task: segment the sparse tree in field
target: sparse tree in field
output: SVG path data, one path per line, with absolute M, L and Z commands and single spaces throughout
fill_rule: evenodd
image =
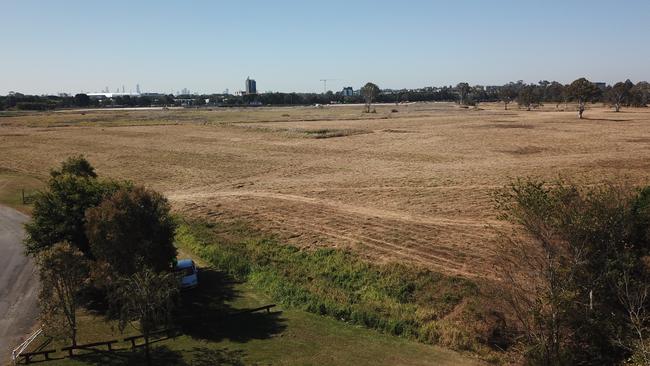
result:
M 582 119 L 586 104 L 588 102 L 600 94 L 600 90 L 591 82 L 585 78 L 580 78 L 571 83 L 568 87 L 567 90 L 569 96 L 578 103 L 578 117 Z
M 545 92 L 545 102 L 552 102 L 556 104 L 556 109 L 558 109 L 560 104 L 566 101 L 567 97 L 566 88 L 563 84 L 559 83 L 560 82 L 553 81 L 546 87 Z
M 476 85 L 472 87 L 471 86 L 467 105 L 471 105 L 478 108 L 479 103 L 484 100 L 486 99 L 486 93 L 484 87 L 480 85 Z
M 77 321 L 76 312 L 79 305 L 79 291 L 85 286 L 89 271 L 89 265 L 83 253 L 66 242 L 55 245 L 40 252 L 38 256 L 38 262 L 40 274 L 41 289 L 39 299 L 43 323 L 47 331 L 56 334 L 62 334 L 72 342 L 72 346 L 77 346 Z
M 456 88 L 460 98 L 460 103 L 461 105 L 465 105 L 467 103 L 469 94 L 471 92 L 471 88 L 468 83 L 464 82 L 460 82 L 462 83 L 457 84 Z
M 66 241 L 83 252 L 87 257 L 91 257 L 87 238 L 85 232 L 85 212 L 88 208 L 96 206 L 108 195 L 115 191 L 121 186 L 129 185 L 110 181 L 102 181 L 96 178 L 96 174 L 93 167 L 81 156 L 76 156 L 63 162 L 61 168 L 51 171 L 46 190 L 38 194 L 34 202 L 31 221 L 25 225 L 27 236 L 25 243 L 27 252 L 33 255 L 59 242 Z
M 176 250 L 173 243 L 176 225 L 170 213 L 170 206 L 166 198 L 159 193 L 139 186 L 118 190 L 95 207 L 86 210 L 86 233 L 89 240 L 91 251 L 95 258 L 99 261 L 105 262 L 115 274 L 123 276 L 131 275 L 144 265 L 156 271 L 171 270 L 176 256 Z
M 531 84 L 522 87 L 519 92 L 517 97 L 517 101 L 519 105 L 525 107 L 528 112 L 532 108 L 541 105 L 542 95 L 540 88 L 535 85 Z
M 607 94 L 606 96 L 608 100 L 614 107 L 616 112 L 619 112 L 622 105 L 625 104 L 629 105 L 630 93 L 634 85 L 629 79 L 625 82 L 619 82 L 607 90 Z
M 150 337 L 151 333 L 163 327 L 170 325 L 172 321 L 172 314 L 179 289 L 178 281 L 173 272 L 157 272 L 145 267 L 127 277 L 121 278 L 116 284 L 111 295 L 111 300 L 119 318 L 119 326 L 122 331 L 130 324 L 143 335 L 146 361 L 148 365 L 152 365 L 150 350 Z
M 508 104 L 517 98 L 518 92 L 517 84 L 511 82 L 507 84 L 500 87 L 498 91 L 498 96 L 500 100 L 504 103 L 504 110 L 508 110 Z
M 368 82 L 362 89 L 362 94 L 365 100 L 366 113 L 370 113 L 370 109 L 372 104 L 380 94 L 380 90 L 378 86 L 374 83 Z

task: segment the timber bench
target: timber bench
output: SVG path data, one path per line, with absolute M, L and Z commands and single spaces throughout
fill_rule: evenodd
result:
M 233 315 L 236 315 L 247 314 L 266 310 L 266 313 L 270 313 L 271 309 L 277 306 L 275 305 L 277 304 L 271 304 L 260 307 L 251 309 L 246 309 L 233 313 Z

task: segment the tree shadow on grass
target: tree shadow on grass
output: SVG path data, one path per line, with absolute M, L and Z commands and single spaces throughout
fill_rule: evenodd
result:
M 135 351 L 127 350 L 123 350 L 110 352 L 106 351 L 98 351 L 74 356 L 74 359 L 78 360 L 86 364 L 102 366 L 126 366 L 145 365 L 147 364 L 145 356 L 144 349 L 140 348 Z M 183 356 L 181 352 L 172 350 L 165 346 L 151 346 L 151 352 L 152 364 L 158 366 L 169 366 L 176 365 L 180 366 L 189 365 L 183 360 Z
M 229 340 L 237 342 L 246 342 L 253 339 L 266 339 L 281 332 L 286 328 L 285 321 L 278 312 L 264 312 L 250 313 L 243 309 L 232 308 L 228 303 L 240 296 L 234 288 L 235 283 L 222 273 L 206 267 L 199 272 L 199 287 L 181 293 L 181 301 L 177 317 L 177 324 L 183 333 L 193 338 L 214 341 Z
M 231 350 L 227 348 L 219 348 L 195 347 L 191 350 L 178 351 L 172 350 L 165 346 L 161 346 L 157 347 L 152 345 L 151 350 L 152 365 L 160 366 L 245 366 L 244 360 L 245 354 L 242 350 Z M 127 350 L 112 351 L 112 352 L 100 350 L 75 355 L 73 359 L 88 365 L 107 366 L 127 366 L 146 365 L 146 360 L 143 348 L 139 348 L 135 351 Z M 35 364 L 44 363 L 48 361 L 42 360 L 36 360 L 31 362 Z M 55 357 L 50 360 L 61 360 L 67 357 Z M 189 362 L 184 359 L 184 355 L 191 360 Z
M 243 358 L 245 354 L 240 350 L 229 350 L 228 348 L 218 349 L 214 349 L 202 347 L 198 348 L 196 347 L 191 351 L 192 359 L 191 366 L 212 366 L 216 365 L 227 366 L 244 366 Z

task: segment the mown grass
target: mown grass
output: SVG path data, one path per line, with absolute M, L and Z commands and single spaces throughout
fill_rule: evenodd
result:
M 299 310 L 286 309 L 275 315 L 283 327 L 282 331 L 272 335 L 252 337 L 243 341 L 238 335 L 240 330 L 233 327 L 225 328 L 224 324 L 204 322 L 203 327 L 221 329 L 225 335 L 220 339 L 204 339 L 187 335 L 156 343 L 152 352 L 154 365 L 190 365 L 194 366 L 233 365 L 330 365 L 387 366 L 398 365 L 421 366 L 461 366 L 480 365 L 479 361 L 461 355 L 455 352 L 379 333 L 375 331 L 349 325 L 338 321 Z M 67 358 L 44 363 L 51 366 L 94 365 L 144 365 L 142 350 L 134 351 L 126 349 L 113 353 L 91 353 L 71 359 Z M 259 306 L 271 301 L 246 285 L 237 285 L 238 297 L 230 304 L 237 308 Z M 95 332 L 111 337 L 124 338 L 101 318 L 85 318 L 81 328 L 93 327 Z M 119 343 L 117 347 L 126 348 L 129 344 Z M 62 353 L 54 357 L 63 357 Z M 200 317 L 205 314 L 196 314 Z
M 377 265 L 366 262 L 351 252 L 333 249 L 302 250 L 289 245 L 283 245 L 274 238 L 254 233 L 241 224 L 215 224 L 198 221 L 184 221 L 177 232 L 177 242 L 180 247 L 190 250 L 217 268 L 263 292 L 284 306 L 330 317 L 345 322 L 379 330 L 386 333 L 418 340 L 426 343 L 475 352 L 488 359 L 496 357 L 486 345 L 493 330 L 480 329 L 476 326 L 484 315 L 480 306 L 480 292 L 478 286 L 470 280 L 436 273 L 428 270 L 400 264 Z

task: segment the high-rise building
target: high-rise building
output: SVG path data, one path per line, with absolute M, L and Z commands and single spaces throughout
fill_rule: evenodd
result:
M 136 84 L 136 92 L 137 94 L 141 94 L 140 87 L 140 85 L 138 84 Z
M 247 77 L 246 81 L 245 82 L 245 88 L 246 94 L 257 94 L 256 87 L 256 81 Z

